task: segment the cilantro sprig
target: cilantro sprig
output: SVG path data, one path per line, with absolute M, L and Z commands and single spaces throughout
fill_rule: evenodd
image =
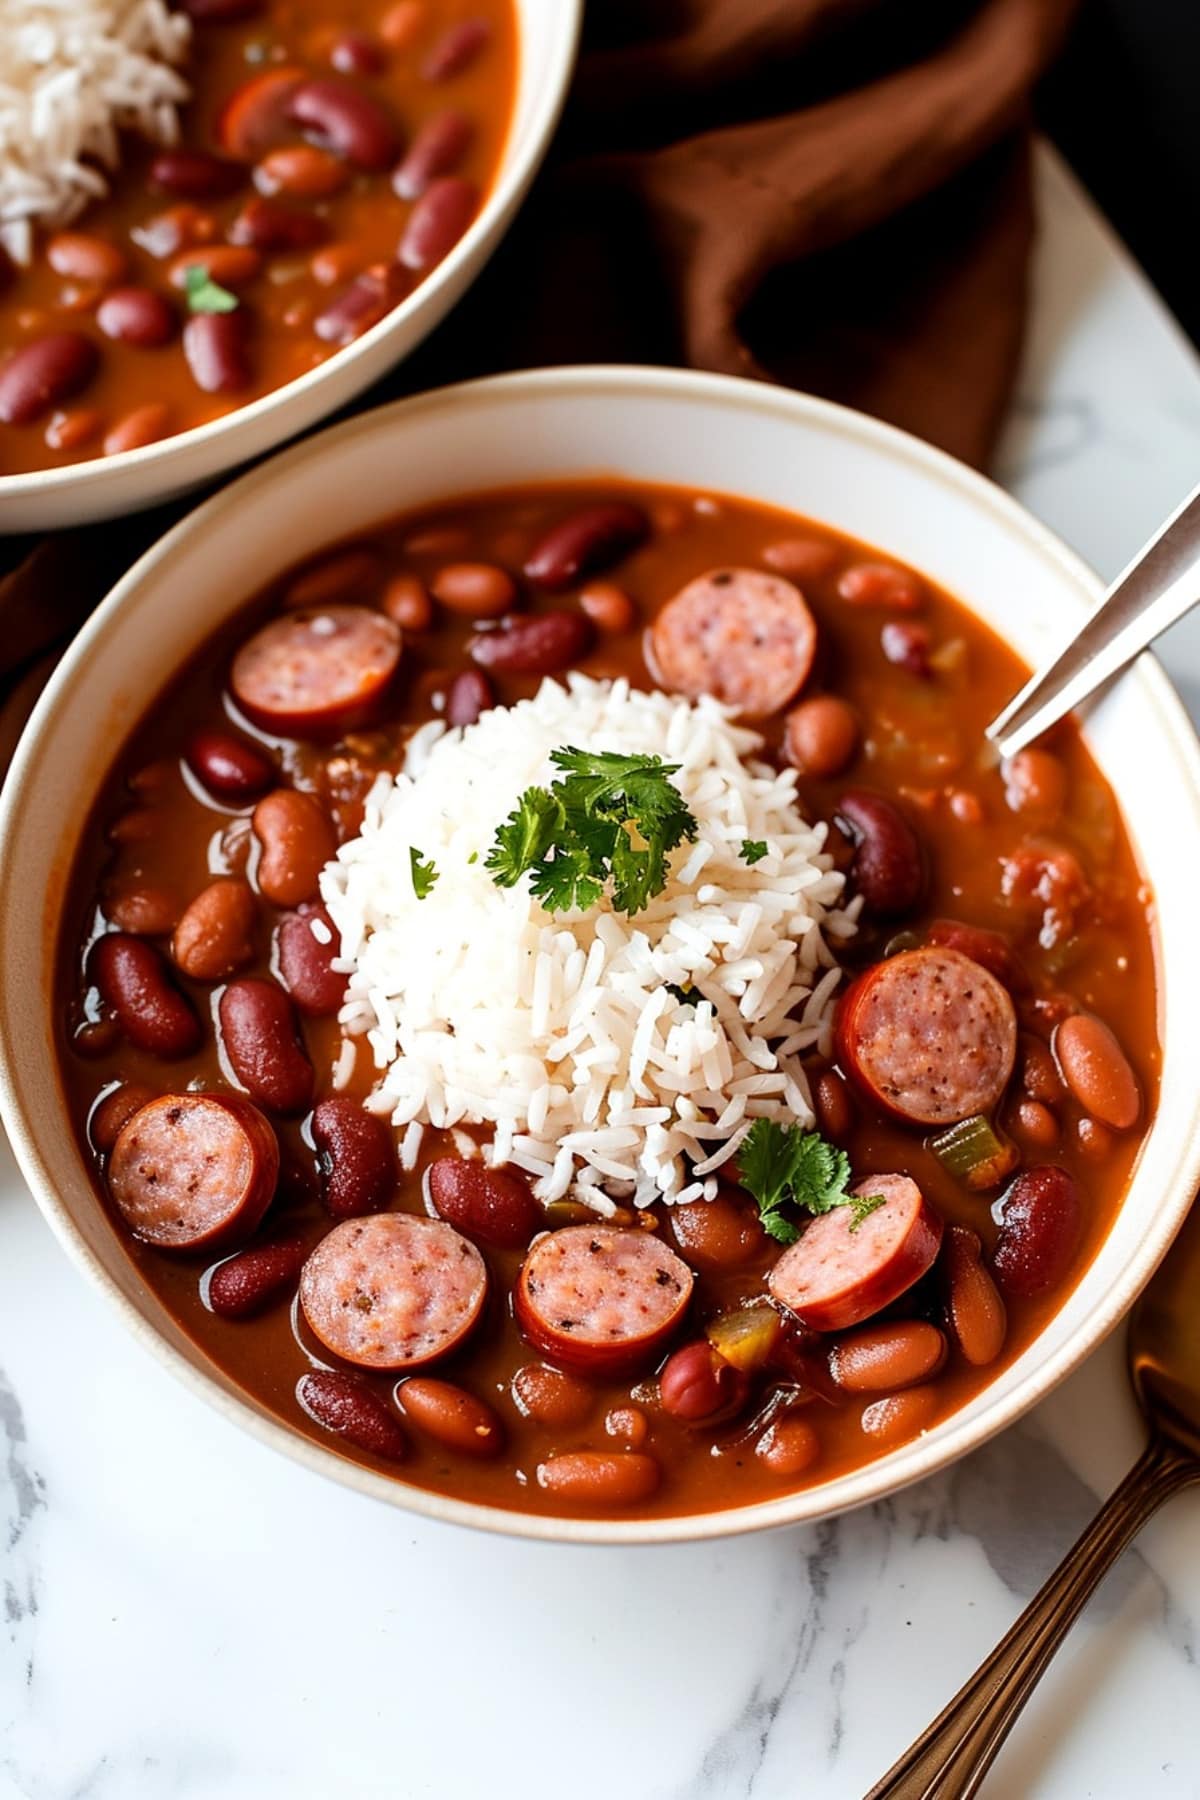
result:
M 427 860 L 417 848 L 411 846 L 409 851 L 412 882 L 415 895 L 418 901 L 423 900 L 429 895 L 438 879 L 439 873 L 431 859 Z
M 531 891 L 549 913 L 591 909 L 610 887 L 614 910 L 633 916 L 667 885 L 669 852 L 697 835 L 698 824 L 670 779 L 681 767 L 654 756 L 585 751 L 568 746 L 553 751 L 550 760 L 564 775 L 548 788 L 529 787 L 498 831 L 485 865 L 497 886 L 514 887 L 528 872 Z
M 740 854 L 742 859 L 751 866 L 762 860 L 768 853 L 768 843 L 764 840 L 752 840 L 748 839 L 743 841 Z
M 193 313 L 226 313 L 234 311 L 239 304 L 237 297 L 215 281 L 202 263 L 187 265 L 184 272 L 185 293 L 189 310 Z
M 763 1229 L 780 1243 L 791 1244 L 799 1238 L 800 1227 L 784 1208 L 819 1216 L 844 1205 L 851 1209 L 850 1231 L 855 1231 L 870 1214 L 886 1203 L 884 1197 L 849 1194 L 850 1164 L 846 1153 L 814 1132 L 764 1119 L 756 1119 L 737 1151 L 742 1183 L 758 1202 Z

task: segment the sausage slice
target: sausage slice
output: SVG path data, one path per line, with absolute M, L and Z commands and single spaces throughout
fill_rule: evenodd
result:
M 230 685 L 245 716 L 262 728 L 285 735 L 327 735 L 358 728 L 370 722 L 398 666 L 402 645 L 400 629 L 382 613 L 354 604 L 335 604 L 298 610 L 272 620 L 245 643 L 234 657 Z
M 311 1253 L 300 1276 L 300 1300 L 308 1325 L 326 1347 L 344 1360 L 371 1369 L 414 1369 L 449 1353 L 465 1338 L 479 1318 L 487 1292 L 487 1271 L 477 1248 L 445 1222 L 398 1212 L 344 1221 L 327 1234 Z
M 158 1097 L 139 1109 L 121 1130 L 112 1151 L 107 1176 L 112 1197 L 133 1234 L 143 1241 L 168 1250 L 208 1249 L 250 1234 L 260 1222 L 274 1194 L 279 1174 L 279 1148 L 272 1126 L 250 1102 L 234 1094 L 190 1093 Z
M 816 653 L 817 633 L 814 617 L 798 588 L 781 577 L 745 567 L 713 570 L 693 580 L 665 605 L 651 627 L 648 644 L 653 668 L 668 688 L 694 698 L 708 693 L 747 717 L 764 717 L 785 707 L 807 680 Z
M 858 1195 L 883 1197 L 884 1205 L 866 1215 L 854 1230 L 852 1208 L 843 1205 L 814 1219 L 774 1266 L 767 1279 L 771 1294 L 814 1331 L 838 1331 L 859 1323 L 884 1308 L 915 1283 L 935 1262 L 943 1232 L 943 1222 L 915 1182 L 900 1173 L 869 1177 L 854 1190 Z
M 651 1360 L 678 1325 L 690 1300 L 694 1278 L 688 1265 L 654 1235 L 638 1229 L 606 1227 L 599 1223 L 566 1228 L 544 1236 L 533 1245 L 524 1263 L 514 1295 L 515 1316 L 526 1338 L 543 1354 L 566 1369 L 596 1376 L 621 1374 Z
M 855 981 L 842 998 L 835 1024 L 839 1059 L 865 1094 L 894 1115 L 910 1123 L 943 1126 L 992 1109 L 1013 1073 L 1018 1026 L 1011 997 L 994 975 L 956 949 L 932 945 L 899 954 L 876 965 Z

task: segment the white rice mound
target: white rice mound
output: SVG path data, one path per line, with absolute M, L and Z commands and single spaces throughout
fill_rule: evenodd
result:
M 547 679 L 534 699 L 493 710 L 463 731 L 432 722 L 414 734 L 402 775 L 379 777 L 367 800 L 363 829 L 324 870 L 320 890 L 342 939 L 340 965 L 351 977 L 340 1019 L 345 1034 L 366 1035 L 382 1077 L 368 1103 L 402 1131 L 402 1161 L 414 1167 L 424 1127 L 490 1126 L 489 1160 L 525 1169 L 543 1202 L 569 1195 L 607 1213 L 617 1199 L 686 1201 L 715 1194 L 717 1175 L 757 1116 L 813 1124 L 809 1090 L 798 1057 L 812 1046 L 828 1049 L 831 1008 L 841 973 L 831 947 L 854 931 L 857 902 L 841 907 L 843 880 L 825 850 L 825 826 L 806 823 L 796 807 L 795 774 L 751 761 L 763 742 L 710 698 L 695 702 L 573 674 L 565 686 Z M 484 866 L 494 835 L 525 788 L 557 779 L 549 752 L 563 745 L 659 756 L 682 767 L 673 779 L 698 822 L 697 840 L 672 852 L 669 886 L 632 920 L 602 904 L 588 912 L 550 915 L 530 896 L 527 876 L 513 889 L 498 888 Z M 411 880 L 411 847 L 435 863 L 439 878 L 428 898 L 417 900 Z M 739 854 L 746 840 L 766 840 L 767 855 L 751 866 Z M 666 984 L 696 993 L 694 1005 L 679 999 Z
M 191 47 L 191 24 L 186 15 L 170 11 L 164 0 L 0 0 L 0 242 L 15 262 L 25 266 L 32 256 L 33 224 L 60 225 L 72 220 L 91 199 L 107 193 L 106 171 L 117 168 L 120 130 L 128 128 L 157 143 L 172 144 L 178 140 L 178 108 L 189 96 L 189 88 L 177 71 Z

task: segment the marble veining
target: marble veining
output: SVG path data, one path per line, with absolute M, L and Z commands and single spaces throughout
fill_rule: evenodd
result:
M 990 1648 L 1139 1450 L 1118 1333 L 1028 1419 L 952 1469 L 879 1505 L 822 1524 L 739 1541 L 619 1553 L 491 1540 L 412 1519 L 312 1478 L 237 1432 L 156 1367 L 62 1257 L 0 1145 L 0 1613 L 0 1800 L 472 1800 L 489 1795 L 537 1800 L 857 1800 Z M 1038 164 L 1043 230 L 1021 388 L 997 463 L 1001 480 L 1106 573 L 1114 573 L 1193 481 L 1200 458 L 1200 372 L 1191 349 L 1058 162 L 1045 153 Z M 1039 1689 L 984 1789 L 986 1800 L 1200 1800 L 1200 1499 L 1186 1494 L 1169 1506 L 1112 1574 Z M 1172 632 L 1163 656 L 1194 712 L 1200 715 L 1200 619 Z

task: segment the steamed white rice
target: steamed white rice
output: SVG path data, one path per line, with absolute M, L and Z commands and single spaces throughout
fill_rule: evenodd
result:
M 106 172 L 118 166 L 120 130 L 130 129 L 157 143 L 172 144 L 178 140 L 178 109 L 190 92 L 177 70 L 190 49 L 191 27 L 186 15 L 170 11 L 164 0 L 0 0 L 0 242 L 17 263 L 31 259 L 33 224 L 62 225 L 76 216 L 91 199 L 107 192 Z
M 368 799 L 363 829 L 324 870 L 321 891 L 341 936 L 341 964 L 350 977 L 340 1023 L 349 1035 L 365 1034 L 381 1077 L 370 1103 L 401 1131 L 403 1160 L 415 1164 L 424 1127 L 484 1126 L 492 1133 L 488 1156 L 526 1169 L 543 1201 L 571 1194 L 605 1211 L 615 1198 L 687 1200 L 716 1192 L 716 1171 L 733 1155 L 755 1116 L 814 1122 L 800 1055 L 815 1045 L 827 1050 L 832 1005 L 840 974 L 833 947 L 853 931 L 857 903 L 842 908 L 842 881 L 824 847 L 825 826 L 806 823 L 796 807 L 795 776 L 753 761 L 763 741 L 708 698 L 695 703 L 574 674 L 562 685 L 548 679 L 533 700 L 489 712 L 463 732 L 432 722 L 414 735 L 402 775 L 380 777 Z M 514 889 L 497 888 L 483 865 L 497 830 L 525 788 L 556 779 L 549 752 L 565 745 L 660 756 L 683 766 L 674 779 L 699 825 L 697 840 L 672 853 L 669 886 L 632 920 L 603 904 L 588 913 L 548 915 L 529 894 L 527 877 Z M 409 852 L 414 847 L 437 866 L 438 882 L 426 900 L 414 896 Z M 766 840 L 769 853 L 752 866 L 740 854 L 745 840 Z M 686 1003 L 667 984 L 697 996 Z

